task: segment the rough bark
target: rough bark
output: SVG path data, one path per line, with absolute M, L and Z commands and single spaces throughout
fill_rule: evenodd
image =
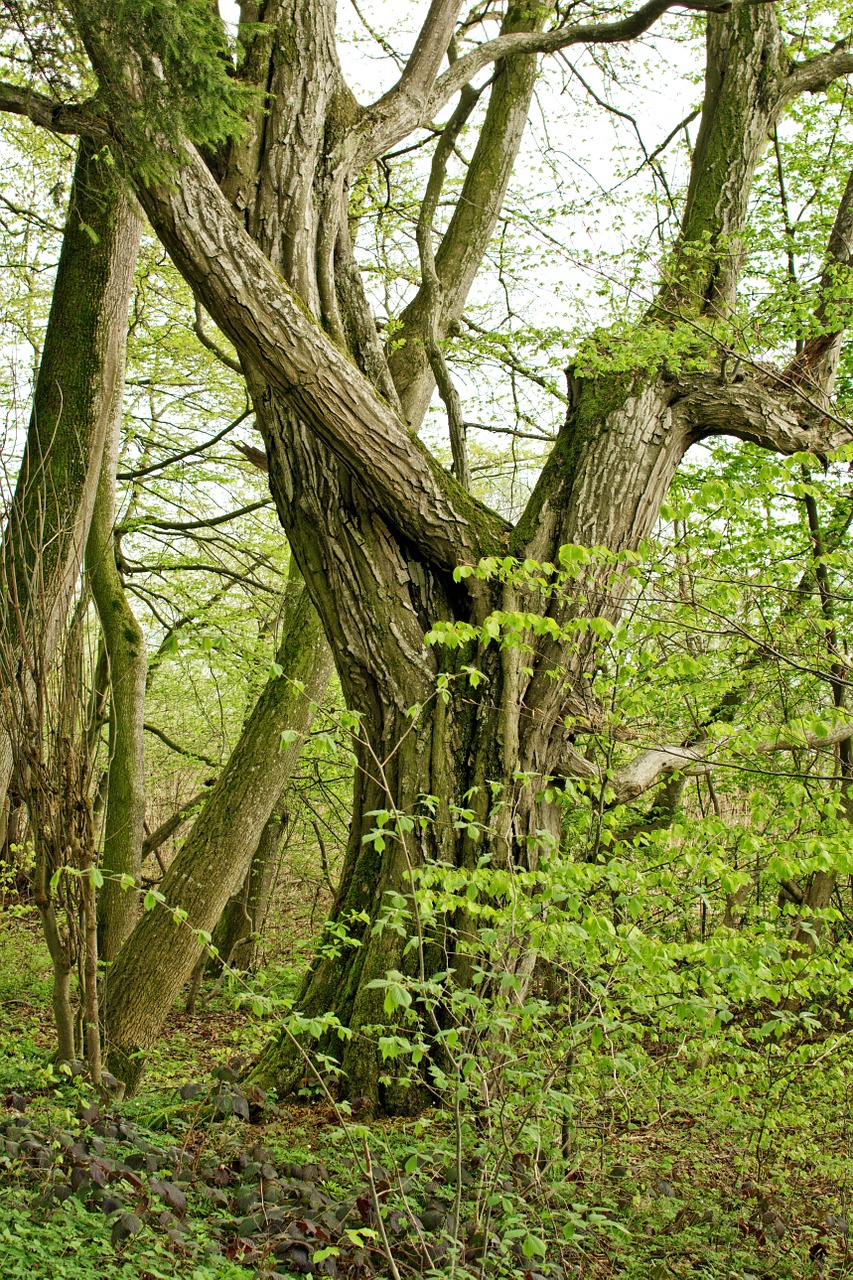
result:
M 101 458 L 120 372 L 130 292 L 141 226 L 128 195 L 117 186 L 114 170 L 98 155 L 99 147 L 86 137 L 80 142 L 67 220 L 24 454 L 0 552 L 0 799 L 5 799 L 13 761 L 13 745 L 22 697 L 29 697 L 34 677 L 49 670 L 79 575 L 100 472 Z
M 105 1035 L 109 1067 L 133 1091 L 144 1071 L 144 1055 L 155 1039 L 205 946 L 200 933 L 212 934 L 225 905 L 243 881 L 264 828 L 298 757 L 302 736 L 309 728 L 316 697 L 321 695 L 328 681 L 329 661 L 307 594 L 302 590 L 290 608 L 277 658 L 282 674 L 272 675 L 251 713 L 223 771 L 160 887 L 169 907 L 157 906 L 142 916 L 105 979 Z M 281 735 L 284 729 L 293 729 L 301 736 L 282 750 Z M 174 911 L 187 914 L 176 920 Z

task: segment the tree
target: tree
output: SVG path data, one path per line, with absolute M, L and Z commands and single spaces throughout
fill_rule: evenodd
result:
M 4 695 L 0 723 L 0 815 L 4 812 L 14 756 L 13 746 L 21 699 L 29 698 L 32 681 L 47 675 L 74 596 L 95 501 L 105 440 L 121 387 L 122 354 L 127 325 L 127 313 L 141 222 L 97 144 L 85 137 L 80 143 L 63 245 L 38 375 L 26 447 L 3 536 L 0 605 L 0 689 Z
M 231 64 L 223 31 L 206 4 L 151 6 L 144 36 L 131 7 L 72 1 L 70 8 L 100 86 L 95 100 L 60 108 L 37 88 L 2 87 L 0 104 L 55 129 L 106 129 L 157 234 L 198 298 L 238 353 L 265 441 L 272 495 L 335 659 L 346 702 L 357 719 L 357 768 L 349 846 L 333 915 L 340 922 L 377 920 L 387 893 L 409 894 L 411 867 L 429 859 L 471 867 L 482 850 L 452 818 L 450 802 L 468 796 L 476 827 L 486 825 L 493 857 L 524 863 L 544 837 L 559 838 L 559 817 L 543 781 L 584 772 L 587 764 L 572 742 L 597 716 L 587 690 L 595 660 L 595 619 L 606 628 L 620 615 L 626 591 L 599 556 L 581 557 L 574 596 L 539 600 L 506 582 L 456 570 L 489 557 L 557 563 L 562 545 L 630 554 L 649 535 L 677 466 L 691 443 L 724 433 L 786 454 L 806 450 L 822 457 L 850 436 L 826 407 L 832 374 L 823 357 L 839 345 L 844 318 L 837 305 L 803 323 L 803 349 L 783 367 L 756 365 L 730 320 L 736 302 L 752 180 L 768 141 L 789 105 L 853 70 L 843 46 L 802 58 L 787 50 L 774 5 L 688 3 L 680 7 L 708 12 L 703 107 L 681 219 L 653 303 L 636 317 L 631 336 L 595 334 L 569 369 L 567 417 L 520 519 L 513 526 L 468 493 L 465 431 L 444 353 L 494 229 L 529 109 L 540 53 L 628 41 L 648 30 L 671 6 L 654 0 L 624 17 L 572 24 L 559 5 L 517 1 L 503 7 L 500 34 L 476 44 L 455 0 L 433 0 L 396 84 L 371 105 L 359 105 L 345 81 L 336 46 L 334 2 L 243 4 L 236 62 Z M 454 109 L 439 133 L 417 231 L 420 284 L 382 346 L 353 250 L 359 181 L 369 168 L 453 103 Z M 333 1009 L 352 1034 L 341 1056 L 349 1091 L 372 1099 L 380 1095 L 376 1048 L 358 1030 L 382 1021 L 382 993 L 371 983 L 407 963 L 399 937 L 361 924 L 346 957 L 318 956 L 299 999 L 308 1014 Z M 450 153 L 484 90 L 476 77 L 493 69 L 473 155 L 454 211 L 434 251 L 433 226 Z M 447 408 L 455 475 L 444 470 L 416 436 L 435 380 Z M 501 618 L 540 606 L 551 622 L 531 655 L 496 644 Z M 617 794 L 635 794 L 678 770 L 678 756 L 658 751 L 631 763 L 612 782 Z M 186 934 L 177 928 L 159 950 L 162 1009 L 187 977 Z M 374 840 L 376 813 L 418 816 L 427 796 L 438 811 L 416 840 Z M 287 1046 L 272 1046 L 260 1066 L 263 1077 L 286 1085 L 295 1068 Z M 151 1017 L 114 1046 L 125 1056 L 149 1044 L 157 1029 Z M 441 623 L 469 626 L 465 650 L 430 643 Z M 566 626 L 575 620 L 578 643 L 565 647 Z

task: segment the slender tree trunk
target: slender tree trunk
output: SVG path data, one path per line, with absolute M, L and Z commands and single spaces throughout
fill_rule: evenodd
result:
M 212 939 L 222 961 L 241 971 L 250 971 L 254 968 L 260 936 L 268 913 L 270 898 L 287 821 L 283 798 L 280 798 L 261 835 L 255 854 L 240 891 L 229 900 Z
M 14 759 L 14 736 L 20 721 L 20 698 L 29 696 L 34 675 L 50 669 L 79 575 L 100 472 L 101 458 L 121 370 L 130 292 L 140 233 L 140 220 L 95 141 L 81 139 L 70 203 L 24 455 L 0 554 L 0 809 L 4 803 Z
M 52 1006 L 57 1039 L 57 1051 L 59 1059 L 70 1061 L 75 1058 L 75 1022 L 71 996 L 71 984 L 72 964 L 66 940 L 62 936 L 54 906 L 39 879 L 38 863 L 34 896 L 41 919 L 44 936 L 53 967 Z
M 161 886 L 169 908 L 159 906 L 142 917 L 110 970 L 105 985 L 105 1029 L 109 1067 L 133 1092 L 144 1070 L 144 1053 L 153 1043 L 205 946 L 198 933 L 212 934 L 225 905 L 244 880 L 261 835 L 299 756 L 302 736 L 308 731 L 317 702 L 327 684 L 332 661 L 307 595 L 302 588 L 289 612 L 277 658 L 281 673 L 271 677 L 244 726 L 243 732 L 210 796 Z M 283 748 L 281 734 L 288 728 L 300 736 Z M 187 914 L 183 920 L 174 919 L 174 910 Z
M 308 1013 L 333 1009 L 352 1032 L 341 1051 L 347 1091 L 379 1099 L 381 1063 L 365 1029 L 385 1020 L 373 979 L 418 962 L 395 933 L 375 928 L 389 891 L 413 904 L 411 871 L 427 858 L 464 868 L 484 848 L 510 866 L 534 860 L 538 841 L 558 837 L 557 813 L 538 797 L 545 779 L 578 764 L 566 725 L 576 719 L 596 658 L 589 618 L 617 619 L 626 591 L 594 557 L 567 594 L 546 598 L 454 575 L 456 567 L 490 556 L 554 562 L 566 542 L 630 552 L 650 533 L 675 470 L 689 444 L 715 434 L 734 435 L 783 452 L 824 451 L 849 438 L 846 429 L 831 427 L 782 381 L 752 375 L 730 382 L 720 370 L 718 332 L 733 304 L 752 177 L 775 122 L 792 97 L 837 75 L 831 58 L 792 68 L 772 6 L 741 3 L 708 18 L 704 109 L 681 229 L 659 297 L 638 326 L 638 349 L 658 353 L 626 374 L 622 339 L 601 335 L 579 359 L 570 379 L 568 416 L 522 518 L 514 529 L 472 499 L 419 444 L 414 434 L 432 383 L 427 351 L 383 360 L 353 263 L 348 194 L 359 175 L 463 88 L 476 69 L 467 54 L 439 75 L 461 6 L 434 0 L 399 83 L 369 108 L 357 105 L 337 61 L 334 0 L 284 0 L 267 26 L 247 2 L 237 75 L 267 95 L 215 177 L 196 150 L 155 139 L 181 169 L 174 182 L 154 181 L 140 168 L 137 190 L 158 234 L 197 296 L 239 353 L 267 447 L 271 492 L 335 658 L 347 705 L 360 714 L 361 741 L 349 845 L 333 916 L 359 936 L 342 957 L 318 956 L 299 999 Z M 491 612 L 521 608 L 547 613 L 557 631 L 576 623 L 577 644 L 541 636 L 530 654 L 484 641 L 463 656 L 484 678 L 468 689 L 461 657 L 426 643 L 435 621 L 464 622 L 480 633 Z M 427 280 L 407 316 L 406 341 L 437 347 L 465 300 L 445 263 L 464 263 L 464 243 L 431 245 L 426 216 L 417 231 Z M 517 71 L 537 50 L 595 38 L 588 27 L 539 34 L 540 5 L 510 5 L 513 30 L 498 44 Z M 106 93 L 122 93 L 126 78 L 105 33 L 71 0 Z M 476 187 L 464 219 L 471 245 L 494 225 L 503 169 Z M 283 1041 L 264 1054 L 258 1074 L 285 1086 L 302 1067 Z M 154 992 L 140 999 L 150 1019 L 121 1027 L 114 1041 L 125 1056 L 152 1035 Z M 518 117 L 495 109 L 490 147 L 496 156 L 521 135 Z M 377 811 L 414 820 L 419 837 L 374 838 Z M 484 834 L 480 845 L 452 821 L 451 805 L 466 796 Z M 600 38 L 638 35 L 655 9 L 648 6 Z M 197 892 L 176 881 L 177 897 L 197 923 L 202 917 Z M 684 359 L 683 330 L 695 334 L 695 346 Z M 533 78 L 519 74 L 518 95 L 530 91 Z M 167 973 L 187 972 L 169 952 Z M 433 168 L 430 202 L 443 176 Z
M 86 564 L 92 593 L 101 626 L 108 661 L 110 701 L 109 750 L 106 811 L 104 820 L 102 866 L 105 876 L 98 903 L 100 956 L 110 964 L 132 931 L 140 911 L 136 891 L 121 886 L 119 876 L 129 877 L 137 885 L 141 869 L 145 808 L 145 792 L 143 732 L 147 669 L 144 636 L 127 599 L 116 563 L 113 533 L 115 514 L 115 490 L 121 416 L 122 376 L 117 381 L 112 423 L 104 450 L 99 484 L 86 549 Z
M 82 967 L 83 987 L 81 1006 L 83 1031 L 82 1045 L 92 1081 L 96 1086 L 101 1084 L 101 1046 L 98 987 L 98 951 L 96 890 L 93 877 L 95 866 L 94 848 L 90 845 L 81 859 L 80 869 L 82 873 L 81 896 L 82 903 L 83 959 Z M 90 824 L 90 835 L 93 836 L 93 824 Z

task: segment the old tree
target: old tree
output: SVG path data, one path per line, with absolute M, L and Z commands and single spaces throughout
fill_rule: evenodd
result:
M 358 1029 L 383 1022 L 382 993 L 372 982 L 413 963 L 397 933 L 372 929 L 389 892 L 410 893 L 412 868 L 430 859 L 468 867 L 484 853 L 471 834 L 485 827 L 493 857 L 523 865 L 561 825 L 546 780 L 599 774 L 583 751 L 583 730 L 601 719 L 588 688 L 595 664 L 594 631 L 578 625 L 575 644 L 564 641 L 572 619 L 618 619 L 627 590 L 597 555 L 575 576 L 573 592 L 538 597 L 511 582 L 454 571 L 492 557 L 557 564 L 563 545 L 632 551 L 652 532 L 674 473 L 691 444 L 724 434 L 785 454 L 808 452 L 823 458 L 852 435 L 834 413 L 832 396 L 845 319 L 842 283 L 853 243 L 853 180 L 846 186 L 824 254 L 823 277 L 794 352 L 762 351 L 733 325 L 754 174 L 785 113 L 805 95 L 822 94 L 853 69 L 844 41 L 771 3 L 652 0 L 634 11 L 516 0 L 464 12 L 460 0 L 432 0 L 395 83 L 376 102 L 359 102 L 345 79 L 336 43 L 336 0 L 243 0 L 236 46 L 209 4 L 72 1 L 52 19 L 82 62 L 79 101 L 58 100 L 34 64 L 29 81 L 2 85 L 0 105 L 54 131 L 80 134 L 107 148 L 181 274 L 237 353 L 265 443 L 271 495 L 332 653 L 354 724 L 357 761 L 349 842 L 333 914 L 362 944 L 319 956 L 305 980 L 298 1006 L 308 1015 L 333 1011 L 352 1034 L 338 1045 L 348 1091 L 374 1100 L 382 1095 L 376 1046 Z M 655 296 L 634 318 L 630 344 L 599 331 L 569 368 L 566 417 L 520 518 L 513 525 L 472 497 L 463 414 L 444 356 L 495 230 L 526 126 L 543 55 L 631 43 L 665 19 L 670 25 L 704 23 L 706 59 L 699 124 L 677 231 L 661 260 Z M 435 138 L 417 220 L 417 270 L 404 307 L 383 333 L 371 312 L 357 242 L 365 179 L 388 154 Z M 132 1074 L 134 1053 L 150 1045 L 202 946 L 164 910 L 145 914 L 109 974 L 107 1028 L 113 1061 Z M 210 929 L 247 868 L 219 863 L 208 845 L 201 862 L 178 861 L 164 887 L 192 929 Z M 613 795 L 627 797 L 659 785 L 684 763 L 683 750 L 638 753 L 608 778 Z M 436 384 L 447 411 L 453 467 L 446 470 L 418 438 Z M 552 619 L 531 648 L 498 645 L 497 616 L 531 608 Z M 261 1059 L 258 1075 L 282 1086 L 303 1069 L 287 1043 L 275 1043 Z M 463 132 L 470 157 L 451 213 L 445 217 L 447 168 Z M 428 820 L 383 842 L 371 838 L 379 813 Z M 470 638 L 462 648 L 428 642 L 439 623 L 468 624 Z M 460 825 L 450 811 L 464 797 L 474 816 Z

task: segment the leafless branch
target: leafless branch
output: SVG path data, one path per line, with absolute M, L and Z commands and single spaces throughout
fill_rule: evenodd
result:
M 33 89 L 19 86 L 6 82 L 0 82 L 0 111 L 20 115 L 53 132 L 67 134 L 82 134 L 93 137 L 107 139 L 109 135 L 106 123 L 93 100 L 78 104 L 67 104 L 55 101 Z
M 178 453 L 142 468 L 117 473 L 117 479 L 121 481 L 134 481 L 206 451 L 224 438 L 251 415 L 251 409 L 247 407 L 243 413 L 208 441 L 204 443 Z
M 205 331 L 203 321 L 203 311 L 200 303 L 195 301 L 195 321 L 193 327 L 193 331 L 204 348 L 213 354 L 221 364 L 242 377 L 243 373 L 242 367 L 237 359 L 228 355 Z
M 416 128 L 430 120 L 485 67 L 497 61 L 517 54 L 550 53 L 578 44 L 617 43 L 633 39 L 645 32 L 665 13 L 674 7 L 703 12 L 724 12 L 731 8 L 730 0 L 649 0 L 636 11 L 616 22 L 585 24 L 557 28 L 549 32 L 515 32 L 503 34 L 478 46 L 452 63 L 446 71 L 437 77 L 424 98 L 423 91 L 427 70 L 441 66 L 437 54 L 447 48 L 447 40 L 435 48 L 431 61 L 421 54 L 410 82 L 405 75 L 384 97 L 366 111 L 371 126 L 365 134 L 354 164 L 354 171 L 358 171 L 394 146 Z M 453 5 L 439 6 L 437 0 L 434 6 L 449 10 Z
M 221 768 L 221 763 L 198 751 L 183 747 L 172 739 L 163 731 L 152 724 L 146 722 L 143 727 L 145 731 L 158 738 L 171 750 L 183 756 L 201 761 L 216 769 Z
M 728 740 L 720 738 L 693 746 L 665 745 L 643 751 L 618 769 L 608 772 L 592 761 L 588 761 L 570 744 L 566 744 L 554 774 L 582 778 L 600 783 L 606 782 L 612 789 L 616 803 L 627 803 L 675 773 L 691 775 L 705 773 L 722 763 L 712 757 Z M 806 733 L 783 736 L 782 730 L 751 747 L 752 754 L 762 755 L 791 750 L 812 750 L 826 748 L 853 738 L 853 723 L 845 722 L 834 727 L 825 734 Z
M 837 43 L 835 47 L 828 52 L 793 66 L 783 88 L 782 100 L 785 104 L 804 92 L 815 93 L 825 90 L 833 81 L 843 76 L 853 73 L 853 55 L 844 48 L 848 41 L 844 40 Z
M 258 510 L 273 506 L 272 499 L 267 498 L 256 501 L 238 509 L 218 516 L 184 522 L 163 520 L 152 518 L 133 520 L 133 530 L 140 528 L 152 528 L 180 532 L 189 532 L 194 530 L 211 528 L 231 521 Z M 127 527 L 116 531 L 121 533 L 128 532 Z
M 194 812 L 210 796 L 210 783 L 205 788 L 190 799 L 146 837 L 142 846 L 142 855 L 143 859 L 154 854 L 189 818 L 193 816 Z

